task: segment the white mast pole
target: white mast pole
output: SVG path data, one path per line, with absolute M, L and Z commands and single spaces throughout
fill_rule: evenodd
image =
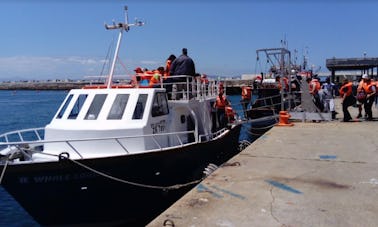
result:
M 114 74 L 115 66 L 117 59 L 121 42 L 123 34 L 123 29 L 120 29 L 120 30 L 118 38 L 117 44 L 114 55 L 110 71 L 107 81 L 107 87 L 108 89 L 111 88 L 112 80 Z
M 105 24 L 105 28 L 108 29 L 118 29 L 120 30 L 118 38 L 117 45 L 115 50 L 113 59 L 109 75 L 107 79 L 107 88 L 110 89 L 111 87 L 113 77 L 115 68 L 115 65 L 118 58 L 118 55 L 122 38 L 123 34 L 124 31 L 128 31 L 130 28 L 130 26 L 140 26 L 144 25 L 144 23 L 136 20 L 134 24 L 129 24 L 128 21 L 128 16 L 127 11 L 128 9 L 126 5 L 124 9 L 125 11 L 125 23 L 121 23 L 115 24 L 113 21 L 113 25 L 109 25 Z

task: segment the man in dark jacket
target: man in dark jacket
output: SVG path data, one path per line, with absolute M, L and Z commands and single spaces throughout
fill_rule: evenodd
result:
M 184 48 L 182 50 L 182 55 L 181 55 L 172 62 L 170 69 L 170 75 L 184 75 L 195 76 L 195 65 L 193 61 L 187 54 L 187 50 L 188 49 Z
M 189 76 L 193 77 L 187 82 L 191 83 L 192 82 L 194 77 L 195 77 L 195 65 L 193 61 L 187 54 L 187 49 L 183 47 L 182 51 L 182 55 L 181 55 L 172 62 L 170 69 L 170 75 L 173 76 L 172 81 L 177 83 L 176 86 L 177 86 L 178 98 L 179 99 L 183 98 L 183 94 L 186 93 L 187 95 L 192 96 L 191 92 L 187 91 L 186 90 L 187 85 L 186 87 L 187 78 L 184 76 Z M 173 78 L 176 76 L 183 76 L 181 77 Z M 192 90 L 191 85 L 190 88 Z

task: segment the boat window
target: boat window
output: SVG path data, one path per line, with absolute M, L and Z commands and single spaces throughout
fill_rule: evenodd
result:
M 134 110 L 133 117 L 132 119 L 142 119 L 146 103 L 148 95 L 146 94 L 140 94 L 138 98 L 138 100 L 136 106 Z
M 159 92 L 155 95 L 152 107 L 152 117 L 162 116 L 163 115 L 167 115 L 169 112 L 168 104 L 167 99 L 166 93 L 160 92 Z
M 71 100 L 73 96 L 72 94 L 70 95 L 69 96 L 61 109 L 58 114 L 56 118 L 59 119 L 61 119 L 63 115 L 67 108 L 67 107 Z
M 107 94 L 96 94 L 91 104 L 85 117 L 86 120 L 96 120 L 101 110 L 107 96 Z
M 111 120 L 112 119 L 121 119 L 125 110 L 126 105 L 128 101 L 129 95 L 130 94 L 118 94 L 115 99 L 114 103 L 113 103 L 110 111 L 108 115 L 107 119 Z
M 81 94 L 77 99 L 75 104 L 74 105 L 74 106 L 71 111 L 69 117 L 68 115 L 68 119 L 76 119 L 86 99 L 88 95 L 86 94 Z

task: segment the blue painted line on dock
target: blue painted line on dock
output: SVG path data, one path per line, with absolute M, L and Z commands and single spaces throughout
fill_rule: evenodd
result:
M 335 155 L 320 155 L 319 158 L 321 159 L 332 160 L 330 159 L 335 159 L 338 157 Z
M 222 191 L 222 192 L 232 196 L 238 198 L 242 200 L 243 200 L 247 199 L 243 196 L 239 194 L 223 189 L 220 188 L 216 186 L 210 186 L 213 188 L 217 190 Z
M 302 194 L 302 192 L 291 187 L 287 185 L 276 181 L 270 180 L 265 180 L 265 181 L 273 186 L 274 186 L 283 190 L 284 190 L 297 194 Z
M 198 192 L 207 192 L 214 196 L 214 197 L 218 198 L 222 198 L 223 196 L 217 193 L 216 193 L 210 189 L 206 187 L 202 184 L 200 184 L 196 187 Z

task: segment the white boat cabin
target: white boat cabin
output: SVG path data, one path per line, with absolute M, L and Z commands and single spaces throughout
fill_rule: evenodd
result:
M 205 140 L 211 138 L 212 122 L 211 106 L 214 101 L 214 95 L 206 95 L 180 100 L 168 100 L 165 88 L 127 88 L 109 89 L 75 89 L 70 91 L 52 120 L 45 128 L 45 141 L 63 141 L 61 142 L 49 142 L 44 144 L 44 152 L 33 154 L 33 159 L 47 159 L 45 153 L 56 155 L 66 152 L 74 159 L 111 156 L 159 150 Z

